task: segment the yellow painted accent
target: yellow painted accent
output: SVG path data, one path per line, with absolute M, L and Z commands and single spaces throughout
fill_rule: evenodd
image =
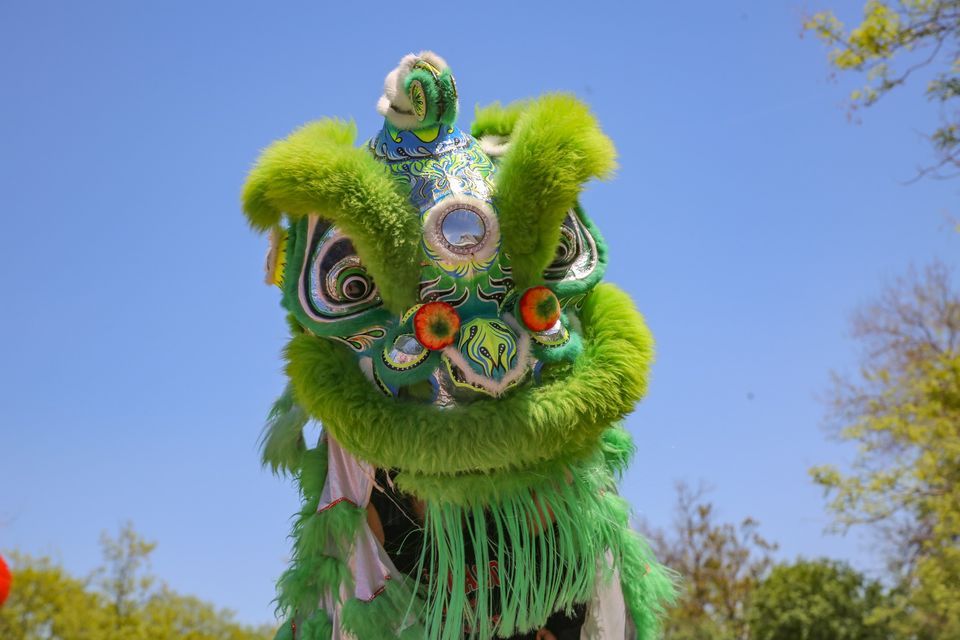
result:
M 421 59 L 416 62 L 413 67 L 415 69 L 419 68 L 426 70 L 431 73 L 434 77 L 439 76 L 441 72 L 436 67 L 425 60 Z
M 388 133 L 393 141 L 399 143 L 401 140 L 400 131 L 388 121 L 385 124 Z
M 284 277 L 287 260 L 286 249 L 288 235 L 287 231 L 276 226 L 271 232 L 270 237 L 270 247 L 267 259 L 267 275 L 266 280 L 267 284 L 275 285 L 281 288 L 283 287 Z
M 413 131 L 412 132 L 417 138 L 423 142 L 433 142 L 438 136 L 442 125 L 438 123 L 436 125 Z

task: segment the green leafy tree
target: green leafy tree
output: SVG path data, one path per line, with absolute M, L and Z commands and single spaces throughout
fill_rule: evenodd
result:
M 929 135 L 937 157 L 936 163 L 922 171 L 942 174 L 944 170 L 960 169 L 960 50 L 960 0 L 868 0 L 864 5 L 862 21 L 855 26 L 847 27 L 830 11 L 818 12 L 806 21 L 806 28 L 815 33 L 831 47 L 830 62 L 837 71 L 859 73 L 865 77 L 865 85 L 852 93 L 851 101 L 854 108 L 872 105 L 891 91 L 907 83 L 922 69 L 928 78 L 925 95 L 941 106 L 941 124 Z
M 149 565 L 149 557 L 156 547 L 156 543 L 146 541 L 134 530 L 132 523 L 128 522 L 121 527 L 118 537 L 114 538 L 105 532 L 101 534 L 100 542 L 105 565 L 96 572 L 101 593 L 109 603 L 115 635 L 122 637 L 140 637 L 145 635 L 144 621 L 139 614 L 140 609 L 149 596 L 155 578 L 145 571 Z
M 857 444 L 858 454 L 848 470 L 826 465 L 812 469 L 813 479 L 826 490 L 839 529 L 865 525 L 880 534 L 897 588 L 887 611 L 901 637 L 933 640 L 960 639 L 960 296 L 951 286 L 949 270 L 936 264 L 921 274 L 914 273 L 890 286 L 877 301 L 854 316 L 853 334 L 865 347 L 859 373 L 852 377 L 835 376 L 831 418 L 840 439 Z
M 251 628 L 236 623 L 232 612 L 216 608 L 210 604 L 195 597 L 180 595 L 163 586 L 147 600 L 138 613 L 148 631 L 148 640 L 161 640 L 175 638 L 185 640 L 258 640 L 273 637 L 273 628 L 266 626 Z
M 861 574 L 845 564 L 829 560 L 801 561 L 791 564 L 782 564 L 775 567 L 767 578 L 756 588 L 748 616 L 751 640 L 887 640 L 891 638 L 890 631 L 878 611 L 885 601 L 884 589 L 879 582 L 868 580 Z
M 199 599 L 175 593 L 148 572 L 149 556 L 157 544 L 143 540 L 128 523 L 115 539 L 105 534 L 100 538 L 105 563 L 85 579 L 77 579 L 48 558 L 37 558 L 17 553 L 8 554 L 15 581 L 9 598 L 0 611 L 0 637 L 4 640 L 265 640 L 273 635 L 270 626 L 255 628 L 236 623 L 232 612 L 219 609 Z
M 670 610 L 664 629 L 664 637 L 673 640 L 746 640 L 748 636 L 747 612 L 755 589 L 772 565 L 771 554 L 777 547 L 759 535 L 757 522 L 748 517 L 738 525 L 717 522 L 713 505 L 705 500 L 703 488 L 695 491 L 682 483 L 677 486 L 677 502 L 673 524 L 669 533 L 644 527 L 659 560 L 679 573 L 683 582 L 681 596 L 676 606 Z
M 99 640 L 109 635 L 110 621 L 101 595 L 90 590 L 88 581 L 81 580 L 67 574 L 64 569 L 45 558 L 36 559 L 15 552 L 7 555 L 15 581 L 9 598 L 0 610 L 0 638 L 7 640 L 35 640 L 48 639 Z

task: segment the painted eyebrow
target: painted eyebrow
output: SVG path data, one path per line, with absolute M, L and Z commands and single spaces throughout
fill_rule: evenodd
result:
M 355 146 L 356 128 L 355 123 L 334 119 L 323 119 L 306 125 L 265 149 L 247 178 L 242 194 L 243 209 L 251 226 L 261 232 L 281 224 L 284 214 L 292 221 L 311 214 L 316 214 L 338 226 L 350 237 L 367 270 L 372 275 L 387 308 L 398 314 L 416 303 L 421 257 L 419 216 L 399 184 L 389 177 L 388 168 L 371 156 L 367 150 Z
M 477 111 L 477 120 L 471 129 L 475 135 L 509 135 L 509 146 L 504 154 L 497 174 L 494 201 L 498 211 L 504 247 L 511 258 L 514 280 L 520 289 L 541 283 L 543 272 L 553 259 L 564 217 L 575 204 L 584 184 L 592 178 L 607 178 L 616 167 L 616 151 L 612 142 L 601 130 L 597 120 L 586 105 L 570 94 L 549 94 L 536 99 L 503 106 L 497 104 Z

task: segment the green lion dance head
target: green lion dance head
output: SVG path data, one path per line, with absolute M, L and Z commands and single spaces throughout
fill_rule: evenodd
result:
M 608 261 L 604 241 L 577 199 L 586 181 L 609 176 L 615 166 L 615 149 L 585 105 L 567 94 L 478 109 L 469 135 L 457 127 L 457 88 L 447 64 L 433 53 L 406 56 L 387 78 L 378 109 L 386 121 L 377 135 L 358 147 L 354 124 L 331 118 L 311 123 L 269 147 L 252 170 L 243 191 L 244 209 L 253 228 L 271 234 L 266 278 L 280 287 L 293 335 L 285 350 L 290 386 L 274 407 L 264 437 L 264 462 L 298 477 L 305 503 L 295 528 L 294 560 L 279 584 L 279 604 L 288 620 L 280 633 L 299 637 L 416 638 L 506 637 L 542 627 L 551 615 L 591 601 L 610 581 L 619 581 L 626 628 L 652 638 L 662 601 L 671 594 L 671 580 L 628 526 L 628 508 L 615 492 L 615 480 L 634 448 L 619 422 L 644 394 L 653 345 L 642 318 L 624 292 L 601 282 Z M 331 445 L 369 474 L 386 469 L 392 484 L 424 506 L 417 572 L 406 576 L 386 562 L 392 580 L 371 600 L 356 595 L 356 550 L 367 527 L 363 496 L 331 509 Z M 325 435 L 316 449 L 306 449 L 301 430 L 309 418 L 321 422 Z M 456 585 L 464 581 L 496 582 L 498 587 L 465 595 Z M 498 575 L 471 575 L 469 568 L 493 563 Z

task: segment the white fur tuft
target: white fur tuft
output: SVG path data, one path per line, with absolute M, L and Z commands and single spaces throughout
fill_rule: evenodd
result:
M 377 111 L 399 129 L 417 129 L 420 123 L 413 111 L 413 107 L 404 88 L 406 78 L 416 63 L 422 60 L 441 70 L 446 69 L 448 65 L 443 58 L 430 51 L 422 51 L 418 54 L 408 54 L 402 58 L 397 67 L 386 76 L 384 83 L 384 92 L 378 100 L 377 105 Z

